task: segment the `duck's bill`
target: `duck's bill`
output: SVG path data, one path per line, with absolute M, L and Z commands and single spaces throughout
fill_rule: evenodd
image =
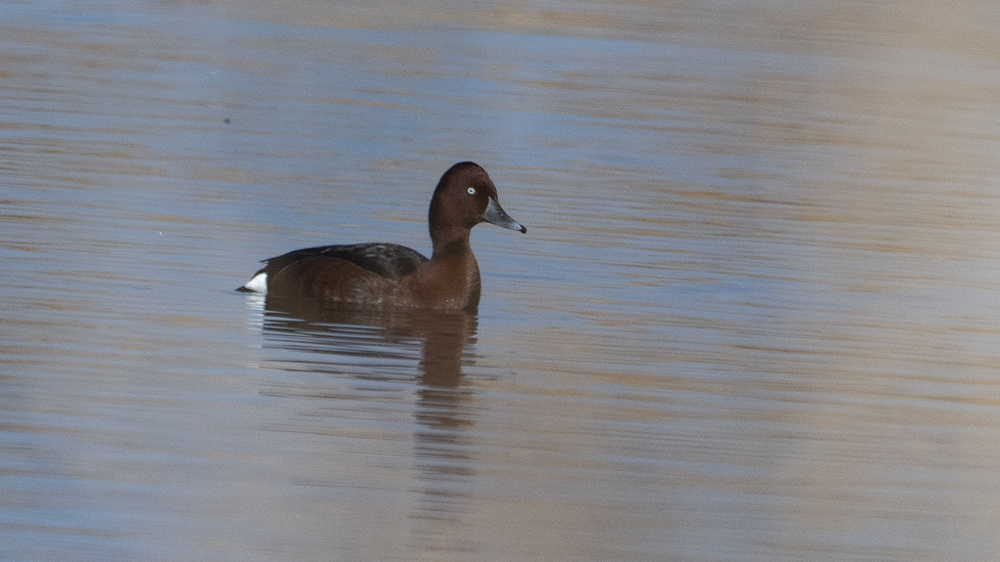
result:
M 489 201 L 487 208 L 483 214 L 483 218 L 486 222 L 507 229 L 520 231 L 522 233 L 526 233 L 526 227 L 512 219 L 503 209 L 500 204 L 491 198 Z

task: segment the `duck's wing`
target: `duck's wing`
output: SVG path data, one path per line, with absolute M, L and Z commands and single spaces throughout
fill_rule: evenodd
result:
M 266 260 L 266 267 L 262 270 L 270 277 L 294 262 L 313 257 L 326 257 L 344 260 L 382 277 L 395 280 L 413 271 L 422 263 L 429 261 L 426 257 L 411 248 L 395 244 L 379 243 L 365 243 L 361 244 L 322 246 L 297 250 Z

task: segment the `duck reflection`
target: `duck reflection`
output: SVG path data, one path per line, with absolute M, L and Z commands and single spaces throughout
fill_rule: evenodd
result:
M 385 359 L 409 356 L 416 343 L 421 351 L 416 380 L 426 388 L 457 388 L 461 382 L 463 363 L 472 363 L 471 349 L 478 323 L 476 315 L 462 312 L 447 312 L 412 310 L 376 310 L 348 307 L 335 308 L 318 306 L 314 302 L 297 299 L 268 298 L 265 303 L 264 333 L 281 336 L 269 343 L 289 342 L 308 343 L 313 351 L 327 351 L 334 355 L 362 355 Z
M 454 483 L 471 475 L 472 462 L 462 430 L 474 424 L 474 413 L 469 404 L 473 393 L 464 382 L 463 368 L 474 362 L 472 350 L 478 323 L 476 315 L 464 312 L 442 312 L 411 310 L 368 310 L 357 308 L 329 308 L 298 299 L 267 298 L 263 326 L 266 348 L 286 351 L 285 358 L 293 357 L 294 370 L 337 376 L 335 385 L 348 378 L 368 381 L 409 384 L 410 379 L 417 383 L 415 410 L 411 419 L 416 421 L 413 453 L 418 461 L 419 478 L 428 483 L 422 492 L 420 516 L 437 519 L 459 514 L 463 501 Z M 321 390 L 311 383 L 310 388 L 295 389 L 294 395 L 326 396 L 344 399 L 343 394 Z M 358 386 L 356 396 L 346 398 L 360 401 L 371 400 L 370 390 Z M 406 392 L 394 405 L 410 408 L 413 394 Z

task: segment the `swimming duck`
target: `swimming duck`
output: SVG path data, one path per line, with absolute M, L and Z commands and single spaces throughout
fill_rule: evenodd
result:
M 471 229 L 482 221 L 525 234 L 526 228 L 510 217 L 499 204 L 497 190 L 486 171 L 474 162 L 461 162 L 448 169 L 440 179 L 430 203 L 428 221 L 433 250 L 430 260 L 409 247 L 387 243 L 370 243 L 324 246 L 301 249 L 265 260 L 265 265 L 238 291 L 264 293 L 270 298 L 308 299 L 323 306 L 352 305 L 366 307 L 402 307 L 436 310 L 473 312 L 477 309 L 481 293 L 480 271 L 469 242 Z

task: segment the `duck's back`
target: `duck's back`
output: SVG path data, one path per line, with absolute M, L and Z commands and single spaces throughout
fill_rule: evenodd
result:
M 398 244 L 378 243 L 364 243 L 360 244 L 324 246 L 300 249 L 266 260 L 267 264 L 263 271 L 271 277 L 295 262 L 318 257 L 331 258 L 343 260 L 384 278 L 396 280 L 412 272 L 422 263 L 429 261 L 426 257 L 412 249 Z

